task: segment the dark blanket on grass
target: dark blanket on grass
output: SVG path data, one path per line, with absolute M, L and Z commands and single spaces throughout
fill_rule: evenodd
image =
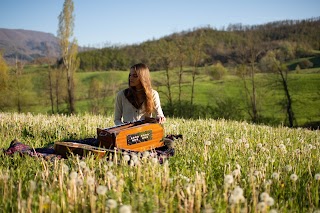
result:
M 51 144 L 45 147 L 39 148 L 33 148 L 15 139 L 11 143 L 8 149 L 3 150 L 4 154 L 11 156 L 17 154 L 22 155 L 26 155 L 34 157 L 41 157 L 48 160 L 60 159 L 64 158 L 60 155 L 56 154 L 54 148 L 54 144 Z M 160 147 L 154 150 L 158 158 L 160 163 L 162 163 L 164 158 L 168 158 L 174 155 L 175 152 L 173 144 L 174 144 L 174 140 L 181 138 L 182 138 L 182 135 L 168 135 L 167 134 L 166 139 L 173 141 L 170 145 L 166 145 L 162 147 Z M 94 146 L 98 146 L 98 140 L 95 138 L 84 138 L 86 139 L 76 140 L 68 140 L 68 142 L 72 142 L 84 144 Z M 121 150 L 118 151 L 121 152 Z

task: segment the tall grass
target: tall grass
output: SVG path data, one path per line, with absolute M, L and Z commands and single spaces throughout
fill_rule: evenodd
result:
M 311 131 L 304 129 L 290 129 L 282 126 L 272 127 L 232 121 L 207 119 L 189 120 L 169 118 L 164 126 L 166 134 L 182 134 L 184 138 L 175 141 L 175 154 L 161 165 L 151 152 L 139 155 L 116 155 L 111 158 L 96 159 L 92 156 L 82 158 L 73 155 L 67 159 L 51 161 L 33 157 L 16 155 L 8 156 L 1 153 L 0 170 L 0 212 L 7 212 L 316 212 L 320 211 L 319 201 L 320 171 L 319 151 L 320 141 L 319 131 Z M 66 116 L 62 115 L 40 115 L 9 113 L 0 113 L 0 146 L 6 149 L 14 138 L 35 148 L 45 146 L 53 142 L 68 139 L 79 139 L 96 136 L 96 127 L 112 127 L 112 117 L 85 115 Z

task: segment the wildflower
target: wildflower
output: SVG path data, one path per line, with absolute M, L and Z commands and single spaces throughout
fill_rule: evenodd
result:
M 86 166 L 86 162 L 82 161 L 80 161 L 79 166 L 82 168 L 86 168 L 87 164 Z
M 145 158 L 149 157 L 150 153 L 148 151 L 144 151 L 146 152 L 143 152 L 143 157 Z
M 127 162 L 130 160 L 130 156 L 126 154 L 126 155 L 123 156 L 123 160 Z
M 77 172 L 73 171 L 70 173 L 70 178 L 71 180 L 75 180 L 76 179 L 78 175 Z
M 131 213 L 132 212 L 131 207 L 130 205 L 122 205 L 121 207 L 120 205 L 119 212 L 120 213 Z
M 240 169 L 235 169 L 232 173 L 233 176 L 236 177 L 240 176 L 241 172 Z
M 272 209 L 268 212 L 271 213 L 277 213 L 277 210 L 276 209 Z
M 265 201 L 268 206 L 273 206 L 274 204 L 274 199 L 273 198 L 269 196 L 268 199 L 267 197 Z
M 62 173 L 68 173 L 69 171 L 69 167 L 65 164 L 63 162 L 62 167 Z
M 278 180 L 280 176 L 279 173 L 274 172 L 272 175 L 272 178 L 276 180 Z
M 244 147 L 247 149 L 251 147 L 250 146 L 249 143 L 245 143 Z
M 260 200 L 262 201 L 266 201 L 267 198 L 269 198 L 269 194 L 266 192 L 264 192 L 260 194 Z
M 318 174 L 315 174 L 315 180 L 318 180 L 319 182 L 320 178 L 320 173 L 316 173 Z
M 257 209 L 260 211 L 264 211 L 266 208 L 266 204 L 263 202 L 259 202 L 257 205 Z
M 234 179 L 232 175 L 226 175 L 224 178 L 224 183 L 227 185 L 229 185 L 233 183 Z
M 285 168 L 286 171 L 288 172 L 292 171 L 292 166 L 291 165 L 287 165 Z
M 209 146 L 211 145 L 211 141 L 206 141 L 205 140 L 204 145 Z
M 154 164 L 158 164 L 159 162 L 160 161 L 156 158 L 152 158 L 152 161 L 150 161 Z
M 106 205 L 109 209 L 113 209 L 117 207 L 117 202 L 116 201 L 112 199 L 108 199 L 106 203 Z
M 108 166 L 111 167 L 114 165 L 113 161 L 108 161 Z
M 232 195 L 236 196 L 237 197 L 243 195 L 243 189 L 241 187 L 237 186 L 237 188 L 236 186 L 232 193 Z
M 102 185 L 99 185 L 96 189 L 97 194 L 101 195 L 105 195 L 107 191 L 107 187 Z
M 293 182 L 297 181 L 298 177 L 296 174 L 292 174 L 290 177 L 290 178 Z
M 92 186 L 92 184 L 93 186 L 95 182 L 94 178 L 89 176 L 87 179 L 87 181 L 86 181 L 88 185 Z

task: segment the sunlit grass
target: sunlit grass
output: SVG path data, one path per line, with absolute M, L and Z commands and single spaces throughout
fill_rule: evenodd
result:
M 164 126 L 166 134 L 183 134 L 183 139 L 175 140 L 175 155 L 161 164 L 151 155 L 144 153 L 140 156 L 130 155 L 116 155 L 112 158 L 98 160 L 91 156 L 84 159 L 74 155 L 67 159 L 50 161 L 39 158 L 18 155 L 8 156 L 1 153 L 0 172 L 0 208 L 2 212 L 168 212 L 270 212 L 314 212 L 319 209 L 320 164 L 319 157 L 320 136 L 319 131 L 311 131 L 304 129 L 292 129 L 280 126 L 272 127 L 232 121 L 207 119 L 189 120 L 169 118 Z M 14 138 L 34 148 L 43 147 L 55 141 L 96 137 L 96 127 L 109 127 L 113 125 L 112 117 L 85 115 L 66 116 L 62 115 L 40 115 L 9 113 L 0 113 L 0 147 L 6 149 Z

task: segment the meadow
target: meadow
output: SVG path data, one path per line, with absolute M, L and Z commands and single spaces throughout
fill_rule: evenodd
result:
M 199 69 L 196 78 L 194 92 L 194 105 L 205 107 L 210 107 L 214 109 L 212 114 L 203 115 L 202 117 L 215 118 L 221 118 L 237 120 L 250 120 L 245 89 L 243 80 L 236 75 L 231 68 L 223 78 L 214 81 L 208 74 L 208 67 Z M 77 113 L 92 113 L 112 116 L 114 107 L 114 99 L 116 92 L 127 86 L 127 81 L 128 71 L 99 71 L 95 72 L 77 72 L 75 76 L 75 83 L 76 109 Z M 297 71 L 290 71 L 288 78 L 288 86 L 292 101 L 292 106 L 295 116 L 295 126 L 303 126 L 307 123 L 316 122 L 320 121 L 319 107 L 320 103 L 319 93 L 320 87 L 320 79 L 319 68 L 314 68 Z M 268 73 L 257 73 L 255 76 L 257 96 L 257 106 L 259 113 L 263 119 L 263 124 L 274 125 L 283 124 L 286 118 L 286 113 L 284 105 L 285 96 L 282 86 L 279 82 L 279 76 Z M 20 92 L 25 100 L 25 104 L 20 112 L 44 113 L 42 114 L 51 113 L 50 100 L 47 86 L 48 70 L 46 66 L 30 65 L 25 67 L 23 74 L 23 83 L 25 88 Z M 165 71 L 157 71 L 151 73 L 154 88 L 159 91 L 162 104 L 165 110 L 168 103 Z M 181 99 L 185 103 L 190 103 L 191 97 L 192 68 L 185 68 L 183 75 L 181 87 Z M 172 97 L 173 101 L 178 101 L 178 70 L 170 70 L 170 78 Z M 98 97 L 90 97 L 89 93 L 92 85 L 96 86 Z M 13 106 L 3 111 L 17 112 L 17 106 Z M 66 112 L 66 104 L 61 104 L 60 108 L 61 112 Z M 250 85 L 248 79 L 246 84 Z M 166 110 L 164 114 L 169 114 Z M 196 111 L 194 116 L 197 117 Z M 223 103 L 222 107 L 219 103 Z
M 0 212 L 7 212 L 320 212 L 319 194 L 320 186 L 320 163 L 319 159 L 320 137 L 319 130 L 313 131 L 301 128 L 288 128 L 280 125 L 275 127 L 221 119 L 203 119 L 189 120 L 169 117 L 164 125 L 165 134 L 183 134 L 183 139 L 175 140 L 175 155 L 165 160 L 163 164 L 153 157 L 152 152 L 141 153 L 141 157 L 133 155 L 117 155 L 112 158 L 95 159 L 92 155 L 82 159 L 77 156 L 71 156 L 67 159 L 53 160 L 18 155 L 10 156 L 1 153 L 0 170 Z M 22 113 L 0 113 L 0 148 L 7 149 L 14 138 L 34 148 L 46 146 L 58 141 L 96 137 L 96 127 L 109 127 L 113 125 L 113 117 L 87 114 L 69 116 Z

